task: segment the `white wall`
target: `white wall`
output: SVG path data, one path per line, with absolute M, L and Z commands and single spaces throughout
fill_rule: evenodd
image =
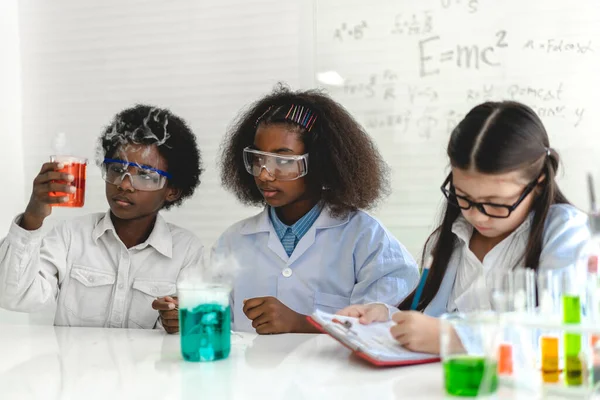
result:
M 20 52 L 19 45 L 17 0 L 5 0 L 0 3 L 0 53 L 2 57 L 0 64 L 0 112 L 0 158 L 2 162 L 4 174 L 2 181 L 3 188 L 2 205 L 0 209 L 0 234 L 4 236 L 11 220 L 24 206 L 23 157 L 21 135 L 21 96 L 20 73 Z
M 24 208 L 23 157 L 21 135 L 21 98 L 20 75 L 20 59 L 17 0 L 2 0 L 0 4 L 0 52 L 2 59 L 0 66 L 0 158 L 4 173 L 2 180 L 2 200 L 0 210 L 0 236 L 4 236 L 8 229 L 11 219 Z M 29 319 L 25 314 L 8 312 L 0 309 L 0 323 L 11 322 L 25 322 Z

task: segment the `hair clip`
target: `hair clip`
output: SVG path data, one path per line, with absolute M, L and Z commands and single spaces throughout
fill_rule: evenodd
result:
M 546 154 L 549 158 L 551 155 L 551 148 L 547 147 L 546 150 Z
M 284 118 L 289 121 L 293 122 L 299 125 L 305 129 L 310 132 L 313 127 L 316 120 L 317 120 L 317 116 L 312 110 L 307 107 L 292 104 L 290 108 Z M 266 110 L 255 122 L 255 127 L 257 127 L 267 114 L 272 110 L 274 106 L 270 105 Z M 276 115 L 282 107 L 280 105 L 274 112 Z
M 260 122 L 264 117 L 273 107 L 273 105 L 270 105 L 265 111 L 265 112 L 258 117 L 255 123 L 255 127 L 257 127 Z
M 305 128 L 309 133 L 314 125 L 314 124 L 317 119 L 317 115 L 313 111 L 307 107 L 292 104 L 285 118 Z

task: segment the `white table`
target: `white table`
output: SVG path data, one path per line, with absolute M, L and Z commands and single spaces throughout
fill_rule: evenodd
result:
M 252 334 L 233 334 L 232 339 L 232 352 L 228 359 L 216 362 L 194 363 L 182 361 L 179 351 L 179 336 L 151 330 L 134 330 L 99 328 L 77 328 L 38 326 L 0 325 L 0 399 L 86 399 L 219 399 L 283 399 L 288 400 L 311 399 L 429 399 L 444 398 L 442 371 L 440 363 L 417 366 L 384 369 L 372 367 L 351 355 L 349 351 L 326 335 L 304 335 L 298 334 L 263 336 Z

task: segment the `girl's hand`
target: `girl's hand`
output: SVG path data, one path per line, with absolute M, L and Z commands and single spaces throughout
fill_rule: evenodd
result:
M 384 322 L 389 320 L 389 312 L 387 307 L 380 303 L 373 303 L 375 304 L 353 305 L 349 306 L 337 312 L 338 315 L 359 318 L 359 322 L 362 324 L 369 324 L 375 322 Z
M 415 311 L 402 311 L 392 315 L 392 320 L 398 324 L 391 328 L 391 334 L 401 345 L 411 351 L 438 354 L 440 353 L 440 322 L 438 318 L 431 317 Z

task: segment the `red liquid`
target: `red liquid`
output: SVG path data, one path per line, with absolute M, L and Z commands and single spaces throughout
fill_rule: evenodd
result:
M 64 165 L 66 166 L 58 172 L 70 174 L 74 176 L 74 181 L 70 183 L 76 188 L 76 193 L 51 192 L 48 194 L 52 197 L 64 197 L 66 196 L 70 199 L 64 203 L 60 203 L 52 204 L 52 206 L 69 207 L 83 207 L 84 203 L 85 195 L 86 169 L 86 163 L 73 163 Z M 68 182 L 58 180 L 57 183 L 68 184 Z

